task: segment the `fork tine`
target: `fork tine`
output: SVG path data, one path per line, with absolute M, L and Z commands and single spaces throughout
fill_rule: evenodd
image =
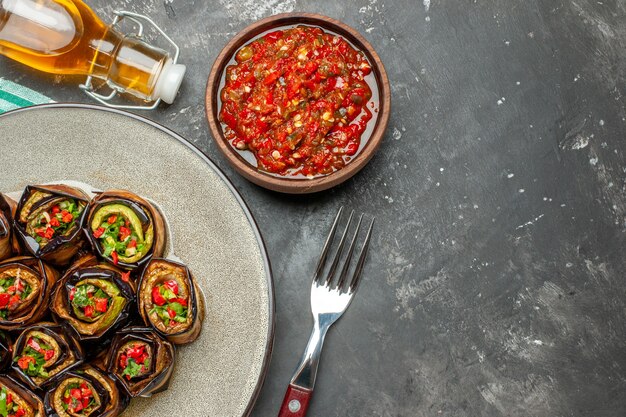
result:
M 342 236 L 334 258 L 325 281 L 326 285 L 330 285 L 342 253 L 344 248 L 346 239 L 352 220 L 354 214 L 354 210 L 352 210 L 349 217 Z
M 364 215 L 365 214 L 361 214 L 351 241 L 345 261 L 341 271 L 340 277 L 337 286 L 338 289 L 341 290 L 344 284 L 345 280 L 356 244 L 356 242 Z
M 370 224 L 365 240 L 361 249 L 359 257 L 354 273 L 352 281 L 349 288 L 349 293 L 354 293 L 358 286 L 360 280 L 361 274 L 367 253 L 370 241 L 372 229 L 374 224 L 375 218 L 373 218 Z
M 313 279 L 314 282 L 317 282 L 322 268 L 325 263 L 330 246 L 335 234 L 338 224 L 339 220 L 344 208 L 345 207 L 341 206 L 335 218 L 329 234 L 324 244 L 317 267 L 314 274 Z

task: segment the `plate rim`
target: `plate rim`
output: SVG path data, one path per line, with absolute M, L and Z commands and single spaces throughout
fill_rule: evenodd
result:
M 246 417 L 250 415 L 257 401 L 269 371 L 270 364 L 274 346 L 276 313 L 275 292 L 273 273 L 265 241 L 261 233 L 257 222 L 248 205 L 226 174 L 202 151 L 194 144 L 169 128 L 157 122 L 146 117 L 123 110 L 92 104 L 68 102 L 62 103 L 44 103 L 10 110 L 0 115 L 0 120 L 14 114 L 51 108 L 81 109 L 99 111 L 126 116 L 155 128 L 168 135 L 193 152 L 211 168 L 224 183 L 242 208 L 251 227 L 255 238 L 259 245 L 264 267 L 268 289 L 268 312 L 269 324 L 266 344 L 261 371 L 250 399 L 242 416 Z

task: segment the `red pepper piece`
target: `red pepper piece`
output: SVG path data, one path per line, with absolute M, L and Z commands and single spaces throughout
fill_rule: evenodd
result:
M 117 265 L 119 261 L 119 259 L 118 255 L 116 251 L 114 251 L 111 253 L 111 257 L 112 259 L 114 264 Z
M 127 247 L 129 248 L 133 248 L 137 247 L 137 241 L 134 239 L 133 239 L 128 243 Z
M 73 406 L 73 412 L 75 412 L 75 413 L 80 411 L 84 408 L 81 402 L 75 402 L 77 403 Z M 71 407 L 67 409 L 71 409 L 72 407 Z
M 59 205 L 54 205 L 51 209 L 51 210 L 53 214 L 57 214 L 61 212 Z
M 36 363 L 35 359 L 31 356 L 27 355 L 20 357 L 18 361 L 18 365 L 20 369 L 24 370 L 28 369 L 29 365 L 29 363 L 33 363 L 34 365 Z
M 11 297 L 9 301 L 9 307 L 8 305 L 9 310 L 11 310 L 17 307 L 17 306 L 20 302 L 20 295 L 16 294 L 12 296 Z
M 287 98 L 290 100 L 294 99 L 295 97 L 300 95 L 300 91 L 301 83 L 300 81 L 293 80 L 287 87 Z
M 161 306 L 165 304 L 166 302 L 165 298 L 160 294 L 159 288 L 155 286 L 152 290 L 152 299 L 155 305 Z
M 169 280 L 163 283 L 163 285 L 164 287 L 172 292 L 176 295 L 178 295 L 179 291 L 179 287 L 177 281 L 173 280 Z
M 46 350 L 44 354 L 44 359 L 47 361 L 53 357 L 55 353 L 55 351 L 53 350 Z
M 73 398 L 77 399 L 81 399 L 82 397 L 82 395 L 80 389 L 76 388 L 74 388 L 70 390 L 70 394 Z
M 104 298 L 98 298 L 96 299 L 95 300 L 95 309 L 97 312 L 104 313 L 107 311 L 108 305 L 108 299 Z
M 115 215 L 111 215 L 108 219 L 107 221 L 110 225 L 111 224 L 115 223 L 117 219 L 117 215 L 113 214 Z
M 332 77 L 327 79 L 327 90 L 333 90 L 336 86 L 337 82 L 337 78 L 336 77 Z
M 26 411 L 22 408 L 19 408 L 13 415 L 13 417 L 22 417 L 26 415 Z
M 72 287 L 72 289 L 70 291 L 69 298 L 71 302 L 74 299 L 76 291 L 76 287 Z
M 275 31 L 267 34 L 264 37 L 265 40 L 270 43 L 274 43 L 275 42 L 283 36 L 283 32 L 281 31 Z
M 125 272 L 121 273 L 121 279 L 125 282 L 129 282 L 130 280 L 130 271 Z
M 10 297 L 10 295 L 9 294 L 5 292 L 6 293 L 0 293 L 0 309 L 4 308 L 8 305 Z
M 127 359 L 128 359 L 126 355 L 122 354 L 121 356 L 120 354 L 120 363 L 119 361 L 120 368 L 125 369 L 128 363 Z
M 127 350 L 127 355 L 133 359 L 138 363 L 142 363 L 142 358 L 147 355 L 145 355 L 145 346 L 141 345 L 134 347 Z
M 168 307 L 167 308 L 167 312 L 170 318 L 170 319 L 174 319 L 176 316 L 176 312 Z
M 131 231 L 130 229 L 124 226 L 121 226 L 119 232 L 119 239 L 120 241 L 124 241 L 126 238 L 126 237 L 130 236 L 132 232 Z
M 172 300 L 170 300 L 171 303 L 176 302 L 180 304 L 184 307 L 185 307 L 189 304 L 188 303 L 187 299 L 183 298 L 176 298 Z
M 96 238 L 100 238 L 103 234 L 105 231 L 106 230 L 102 227 L 98 227 L 93 233 L 93 236 Z
M 238 123 L 237 122 L 237 118 L 236 120 L 235 116 L 228 112 L 221 112 L 221 117 L 224 123 L 230 127 L 232 129 L 236 129 Z
M 304 71 L 304 72 L 306 76 L 307 77 L 311 76 L 317 70 L 320 64 L 316 61 L 309 61 L 305 64 Z
M 49 227 L 45 230 L 44 237 L 47 239 L 51 239 L 53 236 L 55 232 L 53 231 L 55 230 L 50 227 Z
M 281 76 L 279 72 L 272 72 L 274 73 L 270 73 L 263 81 L 263 84 L 266 85 L 270 85 L 276 82 L 280 77 Z
M 54 217 L 52 217 L 49 223 L 51 227 L 58 227 L 60 226 L 60 222 L 59 222 L 58 218 Z
M 28 346 L 37 352 L 40 352 L 40 354 L 42 350 L 39 344 L 33 337 L 29 338 L 27 342 L 27 346 Z
M 72 221 L 73 219 L 73 215 L 66 210 L 62 210 L 61 214 L 62 218 L 61 220 L 65 223 L 68 223 Z
M 89 318 L 91 318 L 93 315 L 94 311 L 94 307 L 90 305 L 86 305 L 84 309 L 84 315 Z

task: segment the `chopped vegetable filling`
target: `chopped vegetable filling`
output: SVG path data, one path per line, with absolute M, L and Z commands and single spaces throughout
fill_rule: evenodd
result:
M 37 377 L 48 378 L 49 376 L 44 366 L 55 354 L 55 351 L 43 341 L 36 337 L 32 336 L 28 338 L 25 348 L 24 348 L 20 356 L 16 357 L 14 361 L 18 364 L 19 368 L 27 375 L 33 377 Z
M 101 289 L 91 284 L 83 284 L 71 288 L 69 295 L 70 302 L 74 308 L 79 310 L 87 318 L 97 318 L 107 312 L 111 298 L 108 294 Z
M 120 356 L 119 361 L 119 366 L 122 371 L 122 376 L 129 380 L 142 375 L 148 372 L 150 364 L 150 356 L 146 349 L 146 344 L 137 343 L 128 347 Z
M 150 312 L 150 314 L 156 313 L 166 326 L 173 325 L 177 322 L 184 323 L 187 321 L 188 307 L 188 302 L 186 298 L 179 297 L 179 287 L 176 280 L 168 280 L 152 288 L 152 301 L 155 305 Z
M 9 393 L 6 387 L 2 387 L 0 391 L 0 416 L 5 417 L 21 417 L 26 415 L 26 410 L 15 402 L 13 397 L 11 393 Z
M 120 261 L 125 262 L 135 262 L 143 257 L 149 250 L 152 244 L 151 236 L 145 235 L 142 227 L 142 223 L 133 211 L 127 207 L 119 204 L 112 205 L 103 207 L 96 215 L 96 221 L 94 225 L 92 222 L 92 232 L 94 237 L 99 240 L 102 250 L 102 255 L 111 258 L 113 263 L 117 265 Z
M 99 406 L 93 393 L 93 387 L 85 381 L 79 383 L 79 382 L 68 384 L 62 396 L 63 408 L 68 413 L 76 414 L 79 413 L 83 415 L 88 415 Z
M 84 209 L 85 204 L 81 202 L 77 202 L 73 199 L 66 199 L 54 205 L 48 210 L 42 211 L 34 221 L 30 223 L 31 236 L 43 247 L 52 239 L 59 236 L 64 236 L 73 230 L 77 220 Z
M 28 297 L 32 293 L 32 288 L 28 283 L 16 276 L 17 277 L 11 277 L 0 279 L 0 318 L 7 319 L 10 312 L 16 309 L 20 305 L 21 301 Z

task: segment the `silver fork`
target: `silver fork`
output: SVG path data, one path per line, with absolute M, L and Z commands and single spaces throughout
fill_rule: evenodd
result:
M 279 412 L 279 417 L 301 417 L 305 416 L 311 399 L 315 382 L 323 344 L 327 332 L 331 325 L 339 319 L 349 306 L 358 287 L 370 240 L 374 219 L 370 223 L 358 257 L 358 261 L 350 279 L 347 278 L 362 223 L 363 214 L 359 219 L 346 254 L 337 282 L 333 279 L 339 265 L 353 218 L 354 210 L 350 215 L 340 240 L 339 245 L 326 276 L 322 280 L 322 274 L 343 210 L 342 206 L 335 218 L 330 232 L 325 242 L 313 279 L 311 287 L 311 308 L 314 321 L 313 329 L 303 356 L 291 380 Z

